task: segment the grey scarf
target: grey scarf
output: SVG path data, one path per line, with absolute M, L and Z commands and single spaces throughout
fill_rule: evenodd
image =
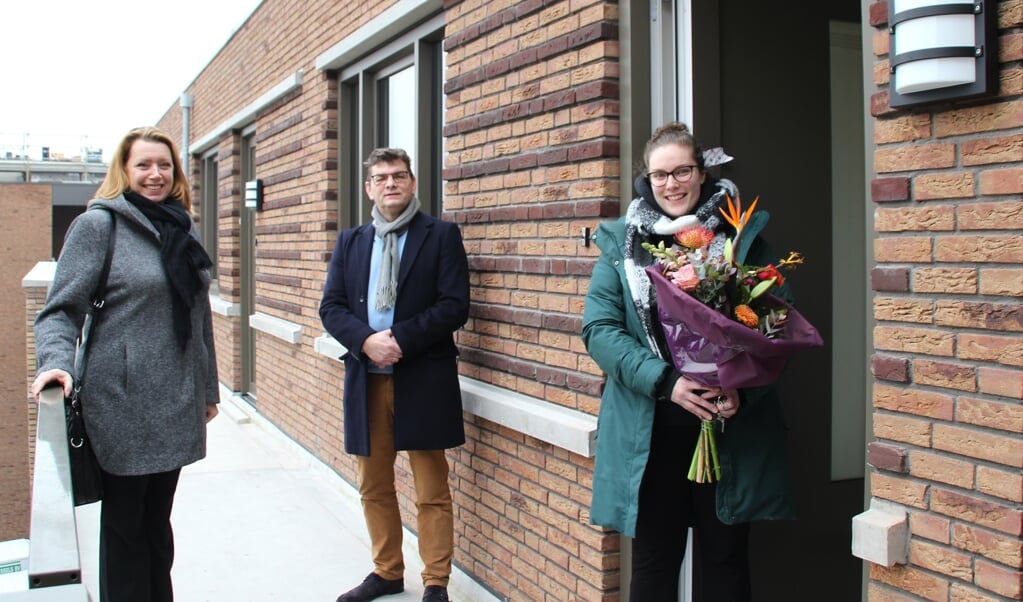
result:
M 376 297 L 375 309 L 383 311 L 390 308 L 395 304 L 397 285 L 397 280 L 400 262 L 398 239 L 418 213 L 421 206 L 418 196 L 413 196 L 409 204 L 401 214 L 393 221 L 387 222 L 374 204 L 372 210 L 373 224 L 377 234 L 383 241 L 382 257 L 378 282 Z
M 738 199 L 738 189 L 732 181 L 723 178 L 704 185 L 703 198 L 692 215 L 672 220 L 659 211 L 648 184 L 644 185 L 641 178 L 637 178 L 636 189 L 640 196 L 631 202 L 625 218 L 624 269 L 632 296 L 632 300 L 640 319 L 650 349 L 663 358 L 663 353 L 658 343 L 659 337 L 654 334 L 654 311 L 655 303 L 653 287 L 644 268 L 655 261 L 652 255 L 642 247 L 641 242 L 651 242 L 655 237 L 669 235 L 688 225 L 700 223 L 716 233 L 708 252 L 719 255 L 723 252 L 724 242 L 728 235 L 717 209 L 725 205 L 725 195 Z

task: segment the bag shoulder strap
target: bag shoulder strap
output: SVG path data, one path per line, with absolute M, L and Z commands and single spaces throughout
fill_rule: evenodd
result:
M 94 311 L 102 308 L 105 301 L 106 289 L 114 251 L 116 239 L 116 231 L 117 221 L 116 214 L 108 209 L 102 208 L 111 215 L 111 228 L 109 233 L 107 250 L 99 281 L 95 292 L 92 299 L 92 303 Z
M 81 386 L 81 381 L 85 372 L 87 350 L 92 329 L 101 309 L 105 303 L 107 285 L 116 239 L 116 230 L 117 220 L 115 212 L 103 208 L 111 214 L 111 225 L 106 254 L 97 287 L 92 297 L 91 306 L 87 311 L 82 329 L 80 334 L 74 362 L 74 378 L 76 392 Z

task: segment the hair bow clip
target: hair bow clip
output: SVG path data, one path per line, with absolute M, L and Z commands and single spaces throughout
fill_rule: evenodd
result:
M 715 147 L 704 150 L 703 154 L 704 164 L 707 168 L 718 166 L 732 161 L 734 158 L 726 153 L 722 147 Z

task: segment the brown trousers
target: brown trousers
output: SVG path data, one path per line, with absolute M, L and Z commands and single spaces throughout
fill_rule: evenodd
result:
M 394 465 L 397 453 L 394 447 L 394 397 L 393 376 L 370 373 L 368 384 L 368 414 L 370 434 L 370 457 L 359 456 L 359 488 L 365 518 L 371 541 L 375 572 L 383 578 L 391 580 L 403 578 L 404 568 L 402 549 L 402 522 L 396 493 Z M 449 468 L 444 450 L 407 451 L 415 484 L 419 551 L 424 567 L 422 578 L 424 585 L 447 586 L 450 574 L 454 543 L 452 499 L 448 482 Z

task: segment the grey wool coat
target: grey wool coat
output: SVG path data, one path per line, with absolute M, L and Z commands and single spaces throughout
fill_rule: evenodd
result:
M 106 252 L 112 214 L 117 216 L 116 243 L 109 276 L 105 304 L 91 332 L 81 395 L 86 428 L 101 466 L 108 472 L 120 475 L 150 474 L 177 469 L 206 456 L 206 405 L 220 402 L 209 298 L 209 273 L 203 269 L 203 286 L 191 311 L 192 337 L 183 351 L 177 343 L 172 326 L 171 292 L 161 260 L 159 234 L 146 217 L 122 197 L 116 199 L 91 201 L 88 210 L 73 221 L 66 236 L 50 292 L 35 322 L 38 372 L 59 368 L 73 374 L 75 345 L 91 297 L 97 285 Z

